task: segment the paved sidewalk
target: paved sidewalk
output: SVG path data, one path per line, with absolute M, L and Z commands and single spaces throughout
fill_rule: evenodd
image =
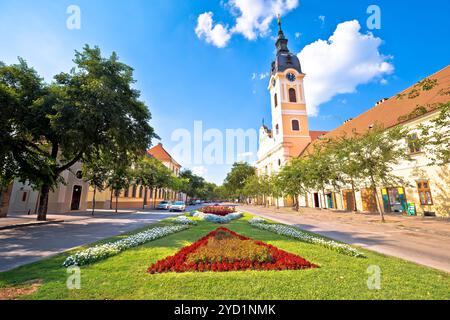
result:
M 295 226 L 302 229 L 320 234 L 333 239 L 388 255 L 397 257 L 423 265 L 450 272 L 450 221 L 433 218 L 410 217 L 391 215 L 386 216 L 386 223 L 381 224 L 379 216 L 312 209 L 301 209 L 300 213 L 287 208 L 278 210 L 256 206 L 240 206 L 241 210 L 283 223 Z
M 82 220 L 94 218 L 116 215 L 115 210 L 107 210 L 97 209 L 93 217 L 91 211 L 80 212 L 76 212 L 65 214 L 51 214 L 47 215 L 47 221 L 37 221 L 37 215 L 15 215 L 9 216 L 5 218 L 0 218 L 0 230 L 13 229 L 23 227 L 43 225 L 50 224 L 66 222 L 71 221 Z M 119 210 L 117 214 L 130 214 L 138 212 L 140 210 Z
M 115 214 L 110 211 L 106 211 L 102 213 L 98 212 L 95 217 L 90 217 L 88 213 L 73 215 L 58 215 L 57 217 L 67 220 L 63 222 L 36 226 L 30 226 L 5 230 L 0 230 L 0 271 L 6 271 L 41 259 L 46 258 L 76 247 L 92 243 L 100 240 L 127 232 L 156 223 L 166 218 L 179 215 L 179 213 L 171 213 L 163 211 L 121 211 L 120 214 Z M 53 219 L 53 215 L 48 217 Z

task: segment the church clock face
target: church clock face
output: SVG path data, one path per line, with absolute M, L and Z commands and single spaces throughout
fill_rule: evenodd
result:
M 288 73 L 286 77 L 287 77 L 287 78 L 290 82 L 294 82 L 296 80 L 296 76 L 292 73 Z

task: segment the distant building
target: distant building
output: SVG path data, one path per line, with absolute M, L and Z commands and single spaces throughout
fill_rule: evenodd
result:
M 61 175 L 65 180 L 65 184 L 60 183 L 56 189 L 49 194 L 48 207 L 48 214 L 60 214 L 70 212 L 78 212 L 87 210 L 87 197 L 89 186 L 82 178 L 81 163 L 77 163 L 68 170 L 64 171 Z M 8 208 L 7 212 L 8 216 L 27 214 L 37 214 L 39 198 L 39 191 L 33 190 L 33 187 L 27 183 L 22 183 L 17 180 L 9 187 L 9 194 L 2 196 L 2 202 L 8 201 Z
M 118 199 L 118 209 L 138 209 L 143 208 L 145 202 L 146 208 L 152 208 L 160 202 L 166 200 L 177 201 L 175 200 L 185 201 L 186 197 L 184 194 L 178 193 L 168 189 L 149 189 L 133 183 L 128 189 L 122 191 Z M 147 151 L 147 156 L 155 158 L 165 165 L 174 175 L 178 176 L 181 170 L 181 166 L 166 150 L 161 143 Z M 96 209 L 110 209 L 115 208 L 115 198 L 111 190 L 107 190 L 100 192 L 96 191 Z M 94 190 L 91 186 L 89 190 L 88 199 L 88 208 L 92 210 L 93 202 Z

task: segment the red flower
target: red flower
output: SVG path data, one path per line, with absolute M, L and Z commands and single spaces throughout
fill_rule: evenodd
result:
M 209 239 L 215 236 L 218 231 L 224 231 L 242 240 L 252 240 L 236 233 L 223 227 L 215 230 L 191 245 L 183 248 L 175 255 L 162 260 L 150 266 L 148 270 L 150 274 L 169 272 L 181 272 L 194 271 L 203 272 L 207 271 L 218 272 L 246 270 L 294 270 L 310 268 L 316 268 L 317 266 L 307 261 L 301 257 L 281 250 L 271 245 L 266 244 L 260 241 L 255 241 L 255 244 L 268 248 L 270 253 L 273 258 L 273 262 L 267 262 L 261 263 L 257 261 L 253 261 L 246 259 L 231 263 L 227 262 L 207 263 L 203 262 L 197 263 L 187 263 L 187 256 L 192 253 L 202 246 L 207 245 Z

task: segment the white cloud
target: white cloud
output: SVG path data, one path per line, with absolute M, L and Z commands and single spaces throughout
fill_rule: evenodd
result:
M 252 76 L 251 79 L 254 80 L 258 80 L 256 79 L 263 80 L 269 77 L 269 72 L 261 73 L 257 74 L 259 73 L 254 72 L 253 74 L 252 72 Z
M 197 22 L 196 33 L 199 38 L 203 38 L 208 42 L 220 48 L 225 47 L 233 34 L 242 34 L 246 39 L 253 40 L 260 36 L 264 36 L 268 33 L 271 22 L 277 17 L 277 14 L 283 15 L 299 6 L 299 0 L 228 0 L 227 5 L 231 12 L 236 17 L 235 26 L 229 29 L 221 24 L 217 24 L 213 27 L 212 12 L 207 12 L 200 15 Z
M 269 73 L 267 72 L 265 73 L 260 73 L 259 78 L 261 80 L 263 80 L 267 78 L 268 76 L 269 78 Z
M 311 116 L 316 116 L 320 105 L 329 101 L 337 95 L 356 92 L 358 85 L 366 84 L 394 71 L 394 66 L 388 61 L 391 57 L 382 55 L 379 50 L 382 40 L 375 37 L 370 33 L 364 34 L 360 33 L 361 26 L 357 20 L 340 23 L 328 41 L 319 40 L 305 47 L 298 55 L 301 61 L 303 71 L 306 75 L 305 80 L 305 92 L 307 100 L 308 111 Z
M 296 32 L 295 34 L 295 38 L 298 39 L 300 38 L 302 34 L 300 32 Z
M 231 37 L 230 31 L 226 27 L 221 24 L 216 24 L 213 28 L 213 18 L 212 20 L 213 12 L 207 12 L 202 14 L 198 17 L 197 26 L 195 30 L 196 33 L 199 38 L 204 38 L 207 42 L 212 44 L 217 47 L 221 48 L 225 47 L 228 43 Z
M 322 24 L 323 26 L 325 23 L 326 17 L 323 15 L 321 15 L 318 17 Z

